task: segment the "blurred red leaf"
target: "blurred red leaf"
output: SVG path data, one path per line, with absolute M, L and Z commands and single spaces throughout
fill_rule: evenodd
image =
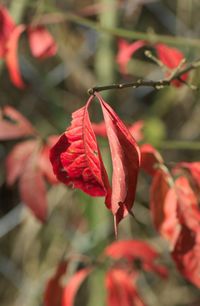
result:
M 103 137 L 107 137 L 105 122 L 103 121 L 99 123 L 92 123 L 92 127 L 95 134 L 95 135 Z
M 155 227 L 158 231 L 170 244 L 171 248 L 173 248 L 179 234 L 180 228 L 179 222 L 177 218 L 177 207 L 178 203 L 177 200 L 177 196 L 175 187 L 172 187 L 171 177 L 165 170 L 159 169 L 154 175 L 150 191 L 150 205 L 153 222 Z
M 132 125 L 128 126 L 127 127 L 129 131 L 134 138 L 137 142 L 141 141 L 144 137 L 143 132 L 144 122 L 143 120 L 139 120 L 135 122 Z
M 136 141 L 140 142 L 143 138 L 143 134 L 142 131 L 144 123 L 142 120 L 138 120 L 140 121 L 137 121 L 131 125 L 127 125 L 127 127 L 130 132 Z M 103 137 L 107 137 L 106 126 L 104 121 L 103 121 L 99 123 L 92 123 L 92 127 L 95 133 L 95 135 Z
M 191 187 L 187 178 L 183 176 L 182 176 L 177 179 L 176 178 L 175 184 L 176 192 L 178 200 L 178 208 L 177 213 L 179 220 L 180 224 L 184 224 L 185 225 L 192 230 L 196 231 L 200 230 L 200 211 L 198 203 L 198 199 L 196 195 Z
M 33 127 L 29 121 L 20 113 L 17 110 L 10 106 L 5 106 L 2 111 L 1 114 L 2 115 L 0 119 L 0 140 L 6 140 L 15 139 L 35 134 L 35 131 Z
M 6 47 L 7 41 L 9 37 L 15 26 L 15 24 L 10 15 L 8 11 L 4 6 L 0 5 L 0 58 L 2 58 L 5 56 L 6 52 Z
M 27 161 L 22 174 L 21 174 L 19 182 L 20 195 L 22 200 L 24 204 L 28 206 L 36 217 L 42 222 L 46 221 L 47 215 L 47 205 L 46 190 L 45 181 L 42 173 L 39 167 L 38 166 L 38 152 L 33 152 L 32 154 Z
M 50 57 L 55 55 L 57 51 L 57 46 L 55 41 L 52 35 L 51 34 L 45 27 L 41 26 L 36 26 L 38 27 L 28 27 L 28 35 L 30 47 L 32 54 L 34 57 L 42 59 Z
M 132 56 L 136 51 L 146 45 L 145 41 L 139 40 L 132 43 L 128 43 L 126 40 L 122 39 L 120 39 L 118 43 L 118 52 L 116 60 L 119 66 L 120 72 L 123 74 L 127 74 L 127 65 Z
M 124 124 L 121 120 L 113 110 L 102 98 L 97 92 L 96 95 L 101 105 L 102 109 L 106 127 L 107 135 L 111 152 L 112 163 L 113 165 L 112 183 L 111 206 L 110 208 L 114 216 L 115 222 L 115 231 L 117 225 L 124 217 L 128 212 L 131 213 L 131 209 L 135 198 L 136 187 L 138 174 L 140 163 L 140 152 L 138 146 L 136 142 Z
M 18 144 L 14 146 L 13 150 L 11 151 L 7 157 L 6 162 L 6 181 L 8 185 L 12 185 L 15 183 L 16 179 L 20 177 L 20 176 L 23 172 L 28 158 L 30 157 L 34 150 L 37 144 L 35 140 L 29 140 L 31 141 L 26 141 Z
M 151 212 L 154 224 L 157 230 L 160 231 L 160 228 L 165 219 L 164 205 L 166 196 L 170 188 L 169 181 L 170 178 L 168 174 L 164 171 L 160 169 L 159 168 L 153 178 L 153 180 L 151 185 L 150 194 L 150 204 Z
M 72 306 L 74 305 L 75 297 L 77 293 L 79 288 L 85 279 L 91 271 L 91 269 L 89 268 L 85 268 L 75 273 L 70 279 L 68 283 L 65 287 L 63 292 L 62 303 L 61 305 L 64 306 Z
M 106 171 L 103 164 L 93 129 L 89 118 L 88 107 L 93 98 L 94 97 L 90 97 L 85 107 L 83 107 L 72 114 L 72 122 L 70 126 L 51 150 L 50 157 L 54 172 L 57 176 L 57 178 L 67 185 L 71 184 L 75 187 L 80 189 L 90 195 L 95 196 L 101 196 L 108 195 L 110 189 Z
M 178 269 L 182 275 L 200 289 L 200 227 L 197 233 L 191 230 L 185 225 L 183 225 L 181 231 L 174 249 L 172 253 L 172 256 L 176 264 Z
M 176 48 L 174 48 L 170 47 L 165 44 L 161 44 L 161 43 L 155 45 L 156 51 L 161 62 L 167 67 L 171 69 L 176 69 L 184 58 L 184 56 L 182 52 Z M 182 85 L 181 81 L 177 80 L 175 80 L 172 82 L 176 87 L 180 87 Z M 186 81 L 188 77 L 188 72 L 180 77 L 183 81 Z M 169 74 L 168 72 L 167 77 Z
M 105 253 L 106 255 L 115 259 L 124 259 L 128 260 L 128 261 L 131 265 L 133 261 L 138 260 L 140 261 L 143 269 L 147 271 L 151 271 L 156 273 L 160 275 L 162 277 L 166 277 L 167 275 L 167 271 L 165 267 L 157 264 L 154 262 L 159 256 L 158 252 L 151 246 L 144 242 L 137 240 L 121 240 L 123 241 L 118 241 L 111 244 L 105 249 Z
M 63 287 L 60 282 L 60 281 L 62 277 L 65 273 L 67 269 L 67 262 L 61 262 L 58 266 L 56 271 L 54 275 L 49 279 L 45 289 L 44 296 L 44 305 L 47 306 L 61 306 L 61 303 L 63 291 Z
M 47 203 L 45 177 L 52 184 L 58 183 L 54 176 L 51 165 L 49 161 L 49 157 L 50 145 L 56 141 L 57 137 L 55 136 L 50 136 L 47 141 L 46 145 L 42 145 L 39 139 L 31 140 L 20 143 L 14 146 L 12 150 L 9 154 L 6 160 L 6 180 L 8 185 L 13 185 L 18 178 L 19 182 L 19 188 L 20 196 L 25 205 L 30 208 L 33 213 L 40 221 L 45 222 L 47 215 Z
M 122 306 L 120 305 L 127 306 L 143 306 L 145 305 L 143 301 L 141 299 L 134 284 L 131 276 L 124 271 L 120 269 L 112 269 L 107 272 L 105 281 L 107 292 L 107 306 Z
M 49 159 L 50 151 L 51 147 L 58 141 L 58 136 L 50 136 L 47 140 L 42 149 L 39 158 L 39 162 L 40 170 L 41 170 L 43 174 L 49 182 L 49 183 L 54 184 L 55 184 L 58 182 L 54 173 Z
M 141 155 L 141 168 L 150 175 L 153 176 L 157 171 L 156 166 L 163 163 L 163 160 L 160 154 L 152 145 L 148 144 L 145 144 L 140 147 Z
M 20 89 L 24 89 L 26 85 L 21 77 L 19 64 L 18 59 L 18 53 L 17 55 L 18 49 L 18 42 L 21 35 L 25 30 L 25 25 L 19 25 L 14 28 L 9 37 L 9 39 L 7 42 L 7 49 L 5 55 L 5 59 L 7 67 L 9 72 L 10 78 L 14 85 Z
M 177 170 L 180 171 L 183 169 L 183 170 L 187 170 L 191 176 L 193 183 L 198 187 L 196 188 L 200 189 L 200 162 L 180 162 L 182 163 L 178 163 L 175 168 L 175 173 Z

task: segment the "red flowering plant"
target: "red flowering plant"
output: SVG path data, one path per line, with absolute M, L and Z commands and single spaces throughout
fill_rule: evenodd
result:
M 38 243 L 30 239 L 30 243 L 35 247 L 31 258 L 44 258 L 45 264 L 38 267 L 42 272 L 49 264 L 47 258 L 51 252 L 56 260 L 63 245 L 74 250 L 78 246 L 78 254 L 73 255 L 66 248 L 54 275 L 49 280 L 45 273 L 42 278 L 44 292 L 43 305 L 48 306 L 75 306 L 79 290 L 84 281 L 92 279 L 94 273 L 103 272 L 104 293 L 106 292 L 105 304 L 109 306 L 135 306 L 154 305 L 145 297 L 145 279 L 149 287 L 156 282 L 156 276 L 163 278 L 167 282 L 171 271 L 158 261 L 164 259 L 170 265 L 174 263 L 183 278 L 190 283 L 190 288 L 200 288 L 200 213 L 199 206 L 200 184 L 200 163 L 196 161 L 190 162 L 186 161 L 168 162 L 166 157 L 161 155 L 152 144 L 145 142 L 149 138 L 145 136 L 146 114 L 139 116 L 143 118 L 132 123 L 132 114 L 123 122 L 116 112 L 117 106 L 113 104 L 113 108 L 103 98 L 100 92 L 104 90 L 131 88 L 149 86 L 158 89 L 172 85 L 179 88 L 188 81 L 189 73 L 200 65 L 199 60 L 186 63 L 184 54 L 179 49 L 161 43 L 167 39 L 150 39 L 147 35 L 147 40 L 139 40 L 129 44 L 126 40 L 120 38 L 118 53 L 116 59 L 120 72 L 124 75 L 128 74 L 127 66 L 132 56 L 142 48 L 151 47 L 153 54 L 146 52 L 164 71 L 164 77 L 160 80 L 139 79 L 130 83 L 114 84 L 94 87 L 88 90 L 89 97 L 85 104 L 73 112 L 71 122 L 63 133 L 59 136 L 42 132 L 43 136 L 24 115 L 13 107 L 7 105 L 0 108 L 0 153 L 5 161 L 5 180 L 1 186 L 5 184 L 9 191 L 15 186 L 21 203 L 25 205 L 33 215 L 39 230 L 37 231 Z M 57 24 L 64 23 L 57 29 L 59 34 L 70 20 L 79 24 L 83 19 L 79 16 L 51 12 L 51 7 L 45 16 L 35 16 L 31 22 L 16 24 L 5 7 L 0 5 L 0 57 L 6 64 L 13 84 L 21 89 L 26 87 L 18 60 L 18 46 L 22 35 L 26 36 L 32 55 L 38 59 L 48 58 L 56 54 L 57 48 L 55 40 L 45 26 L 53 18 Z M 95 227 L 101 217 L 95 212 L 87 210 L 90 204 L 82 205 L 86 218 L 82 218 L 82 211 L 73 207 L 73 213 L 69 209 L 67 217 L 73 221 L 66 227 L 67 219 L 65 213 L 62 221 L 55 208 L 56 225 L 60 226 L 62 233 L 58 235 L 57 229 L 49 218 L 50 209 L 47 198 L 47 191 L 60 181 L 71 190 L 77 189 L 94 198 L 103 197 L 108 214 L 114 218 L 114 232 L 109 218 L 102 225 L 96 237 Z M 62 90 L 55 90 L 56 107 L 50 104 L 46 106 L 37 104 L 38 109 L 45 113 L 45 118 L 55 131 L 64 128 L 51 123 L 51 111 L 55 109 L 57 118 L 61 118 L 60 109 L 71 111 L 71 106 L 57 103 L 57 93 L 67 95 L 68 90 L 63 90 L 65 84 L 61 84 Z M 94 103 L 100 107 L 103 121 L 93 122 L 90 113 Z M 70 83 L 76 73 L 76 66 L 83 57 L 80 49 L 80 58 L 75 58 L 69 69 Z M 53 77 L 63 81 L 66 76 L 63 72 L 63 62 L 53 72 Z M 73 38 L 80 45 L 87 35 L 77 35 L 83 29 L 72 27 L 75 34 Z M 69 202 L 74 198 L 82 204 L 84 197 L 82 193 L 76 194 L 70 191 Z M 110 154 L 111 166 L 111 175 L 106 162 L 105 151 Z M 118 225 L 121 221 L 119 232 L 120 240 L 113 242 L 114 234 L 118 239 Z M 31 95 L 27 87 L 26 98 L 31 103 Z M 54 233 L 56 237 L 56 246 L 51 248 Z M 121 222 L 129 214 L 131 222 Z M 82 82 L 88 85 L 87 78 L 81 76 Z M 60 193 L 63 187 L 50 189 Z M 41 102 L 46 102 L 44 89 Z M 0 237 L 5 223 L 0 224 Z M 92 22 L 84 23 L 97 29 Z M 62 44 L 61 59 L 65 49 Z M 64 202 L 63 210 L 69 207 Z M 156 230 L 160 236 L 155 237 Z M 108 145 L 104 149 L 102 143 Z M 35 264 L 31 260 L 31 268 Z M 146 215 L 149 219 L 146 225 Z M 75 217 L 71 218 L 75 210 Z M 145 191 L 140 195 L 141 189 Z M 139 240 L 141 235 L 144 240 Z
M 135 140 L 128 129 L 113 110 L 103 99 L 97 92 L 91 96 L 84 107 L 73 113 L 71 126 L 66 131 L 51 150 L 50 158 L 54 172 L 59 180 L 66 184 L 80 189 L 91 196 L 105 196 L 105 203 L 107 207 L 114 214 L 115 231 L 117 231 L 117 225 L 128 213 L 132 213 L 131 210 L 134 200 L 138 173 L 140 165 L 140 150 Z M 107 173 L 103 163 L 101 155 L 88 113 L 88 109 L 95 97 L 97 98 L 102 109 L 106 131 L 111 152 L 113 167 L 112 182 L 112 186 L 110 186 Z

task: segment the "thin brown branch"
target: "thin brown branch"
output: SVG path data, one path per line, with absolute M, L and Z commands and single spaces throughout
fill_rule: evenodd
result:
M 136 81 L 129 83 L 124 83 L 114 84 L 102 86 L 96 86 L 89 89 L 88 90 L 88 94 L 93 96 L 95 92 L 99 92 L 107 90 L 118 89 L 123 89 L 133 87 L 131 88 L 136 88 L 144 86 L 151 87 L 158 89 L 158 90 L 170 85 L 172 81 L 178 79 L 176 80 L 182 81 L 181 76 L 192 70 L 197 69 L 200 65 L 200 59 L 198 59 L 190 63 L 183 68 L 182 69 L 178 69 L 168 78 L 164 78 L 166 79 L 156 81 L 150 80 L 144 80 L 140 79 Z

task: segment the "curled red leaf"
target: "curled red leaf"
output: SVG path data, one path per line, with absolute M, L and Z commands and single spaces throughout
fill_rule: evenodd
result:
M 72 114 L 72 121 L 71 125 L 61 137 L 56 144 L 51 150 L 50 157 L 54 172 L 59 180 L 60 180 L 67 185 L 71 184 L 75 187 L 80 189 L 90 195 L 95 196 L 108 196 L 110 192 L 110 189 L 106 171 L 103 164 L 93 129 L 89 118 L 88 107 L 93 98 L 92 96 L 88 101 L 85 107 L 82 108 Z
M 123 218 L 128 212 L 131 213 L 131 209 L 135 198 L 136 187 L 138 174 L 140 163 L 140 152 L 136 142 L 124 124 L 121 120 L 113 110 L 102 98 L 97 92 L 96 95 L 101 104 L 102 109 L 106 127 L 107 135 L 111 152 L 112 164 L 113 164 L 112 185 L 111 204 L 110 208 L 114 216 L 116 226 Z

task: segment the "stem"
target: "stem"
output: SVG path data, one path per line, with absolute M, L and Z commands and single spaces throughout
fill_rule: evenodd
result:
M 31 0 L 13 0 L 10 6 L 10 13 L 17 24 L 20 23 L 23 17 L 23 15 L 27 6 L 28 6 L 28 2 Z
M 170 141 L 163 141 L 157 145 L 155 146 L 159 149 L 164 150 L 200 150 L 200 142 L 188 141 L 171 140 L 173 141 L 168 140 Z
M 161 80 L 155 81 L 150 80 L 144 81 L 146 80 L 140 80 L 140 79 L 134 82 L 128 83 L 114 84 L 102 86 L 96 86 L 89 89 L 88 90 L 88 94 L 93 96 L 95 92 L 97 92 L 114 89 L 121 89 L 133 87 L 133 88 L 137 88 L 143 86 L 148 86 L 152 87 L 156 89 L 161 89 L 166 86 L 169 86 L 173 80 L 178 79 L 181 81 L 181 76 L 188 72 L 197 68 L 200 66 L 200 59 L 198 59 L 193 62 L 189 64 L 184 68 L 180 70 L 178 69 L 169 78 Z
M 58 23 L 62 22 L 69 21 L 88 27 L 95 30 L 99 32 L 104 32 L 111 35 L 124 38 L 137 40 L 138 39 L 147 41 L 151 43 L 162 42 L 170 45 L 179 46 L 184 46 L 182 47 L 188 46 L 193 47 L 200 48 L 200 40 L 191 38 L 182 37 L 178 36 L 174 37 L 166 35 L 161 35 L 154 33 L 146 33 L 134 31 L 127 30 L 122 28 L 116 27 L 115 28 L 102 25 L 98 23 L 79 16 L 71 13 L 66 13 L 59 12 L 55 13 L 50 13 L 42 16 L 42 18 L 38 19 L 37 23 L 42 24 L 47 24 Z

